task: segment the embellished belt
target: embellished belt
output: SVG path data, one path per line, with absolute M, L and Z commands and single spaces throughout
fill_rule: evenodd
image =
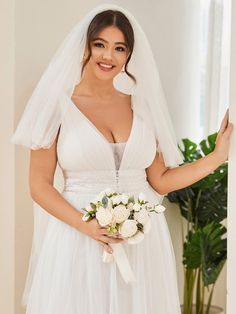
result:
M 70 191 L 93 192 L 97 193 L 97 192 L 109 187 L 109 188 L 113 189 L 118 192 L 124 192 L 128 193 L 130 191 L 132 192 L 137 191 L 137 192 L 142 190 L 149 185 L 147 181 L 146 173 L 144 169 L 129 169 L 125 170 L 92 170 L 75 172 L 73 171 L 63 171 L 64 179 L 64 191 Z

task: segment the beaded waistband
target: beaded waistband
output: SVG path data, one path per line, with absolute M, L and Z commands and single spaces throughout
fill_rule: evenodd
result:
M 143 188 L 148 186 L 145 170 L 135 169 L 131 169 L 127 170 L 93 170 L 76 172 L 68 171 L 64 171 L 64 191 L 65 191 L 98 192 L 106 188 L 111 188 L 118 192 L 138 191 L 139 190 L 141 191 Z

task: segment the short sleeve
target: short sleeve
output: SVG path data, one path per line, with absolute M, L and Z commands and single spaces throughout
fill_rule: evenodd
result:
M 65 97 L 62 97 L 57 103 L 56 105 L 49 107 L 44 106 L 40 112 L 37 107 L 37 109 L 30 107 L 30 103 L 26 107 L 14 133 L 10 140 L 12 143 L 26 147 L 34 150 L 42 148 L 50 148 L 54 141 L 57 135 L 64 115 L 67 109 L 68 104 L 68 100 L 66 101 Z

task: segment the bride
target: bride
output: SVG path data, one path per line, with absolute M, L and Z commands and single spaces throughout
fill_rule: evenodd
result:
M 28 275 L 23 298 L 27 314 L 176 314 L 180 312 L 174 253 L 164 213 L 152 217 L 152 229 L 138 245 L 128 245 L 118 233 L 111 236 L 105 227 L 101 227 L 95 218 L 87 222 L 82 220 L 83 213 L 82 208 L 87 206 L 99 192 L 108 187 L 118 191 L 135 195 L 143 191 L 151 202 L 161 202 L 165 194 L 192 184 L 209 174 L 227 159 L 230 137 L 233 127 L 228 121 L 228 113 L 224 117 L 218 135 L 215 150 L 205 157 L 190 164 L 178 167 L 182 162 L 174 136 L 154 59 L 147 39 L 136 19 L 126 10 L 115 5 L 107 4 L 97 7 L 87 14 L 66 38 L 45 72 L 28 103 L 21 120 L 12 139 L 13 142 L 30 148 L 30 176 L 29 180 L 31 196 L 35 203 L 35 220 L 33 244 Z M 107 264 L 102 261 L 102 253 L 104 249 L 109 253 L 113 252 L 112 246 L 121 242 L 136 278 L 136 282 L 126 283 L 123 279 L 115 262 Z M 61 193 L 53 186 L 55 170 L 58 163 L 64 176 L 64 188 Z

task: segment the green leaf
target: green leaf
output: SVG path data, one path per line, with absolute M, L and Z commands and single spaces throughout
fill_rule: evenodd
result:
M 226 258 L 226 249 L 227 251 L 226 239 L 223 237 L 226 232 L 226 228 L 219 223 L 212 222 L 204 227 L 193 231 L 189 231 L 189 233 L 186 237 L 186 240 L 184 244 L 183 263 L 187 269 L 192 269 L 201 268 L 202 272 L 202 279 L 205 286 L 215 283 L 225 262 Z
M 186 241 L 184 243 L 183 263 L 188 269 L 195 269 L 200 267 L 201 265 L 201 252 L 200 248 L 201 238 L 201 234 L 200 230 L 195 231 L 194 233 L 190 230 L 186 237 Z
M 96 205 L 94 203 L 90 202 L 90 205 L 93 210 L 96 210 Z
M 203 226 L 213 221 L 218 223 L 227 217 L 227 176 L 210 188 L 202 191 L 197 206 L 194 211 L 195 211 L 195 217 L 198 222 L 198 225 Z
M 105 196 L 104 196 L 101 201 L 101 202 L 104 208 L 105 207 L 106 208 L 108 204 L 108 198 Z
M 201 149 L 205 155 L 207 155 L 212 152 L 215 148 L 215 144 L 217 135 L 217 133 L 216 133 L 209 135 L 205 141 L 205 139 L 200 142 L 200 145 Z
M 186 188 L 175 191 L 170 193 L 166 196 L 169 201 L 175 203 L 179 205 L 181 211 L 181 215 L 188 221 L 190 222 L 194 221 L 194 214 L 192 211 L 192 210 L 194 207 L 193 203 L 196 197 L 195 192 L 190 187 L 186 187 Z
M 186 138 L 184 139 L 183 140 L 182 138 L 183 150 L 179 144 L 179 149 L 180 149 L 184 157 L 184 161 L 187 162 L 191 162 L 200 158 L 201 158 L 201 154 L 199 149 L 197 148 L 197 144 Z

